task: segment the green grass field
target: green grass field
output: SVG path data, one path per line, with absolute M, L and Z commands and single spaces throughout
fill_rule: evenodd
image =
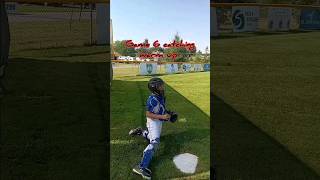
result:
M 210 153 L 210 97 L 209 92 L 210 76 L 208 72 L 194 73 L 170 75 L 165 75 L 161 76 L 166 83 L 166 88 L 167 104 L 168 108 L 179 112 L 179 121 L 173 124 L 169 123 L 164 123 L 161 139 L 160 149 L 156 154 L 151 164 L 151 169 L 153 172 L 153 179 L 171 179 L 175 178 L 182 179 L 188 175 L 180 172 L 175 166 L 172 160 L 175 155 L 187 152 L 197 155 L 199 158 L 196 174 L 188 178 L 203 179 L 209 179 Z M 134 174 L 131 169 L 135 165 L 140 161 L 143 151 L 148 143 L 142 138 L 133 138 L 128 136 L 129 130 L 138 126 L 145 127 L 146 120 L 145 117 L 145 102 L 150 93 L 147 87 L 147 83 L 150 77 L 142 76 L 124 76 L 120 75 L 116 75 L 112 83 L 111 94 L 111 149 L 111 170 L 110 179 L 140 179 L 140 177 Z
M 66 31 L 64 27 L 68 27 L 68 22 L 50 23 L 32 23 L 10 24 L 12 41 L 9 64 L 7 70 L 5 83 L 9 93 L 0 98 L 0 131 L 1 153 L 0 160 L 1 164 L 0 179 L 24 179 L 28 180 L 41 179 L 107 179 L 107 173 L 107 125 L 107 104 L 108 100 L 106 79 L 109 75 L 106 60 L 108 56 L 107 47 L 99 46 L 83 46 L 85 41 L 72 42 L 73 39 L 88 37 L 86 24 L 79 24 L 78 33 L 72 34 Z M 38 44 L 45 45 L 37 48 Z M 27 31 L 22 27 L 28 27 Z
M 308 33 L 298 33 L 262 35 L 234 36 L 226 36 L 222 38 L 211 40 L 211 47 L 214 51 L 211 59 L 213 66 L 212 76 L 213 94 L 213 115 L 214 130 L 212 131 L 214 139 L 214 154 L 216 162 L 218 179 L 319 179 L 320 171 L 320 132 L 320 118 L 320 97 L 319 93 L 320 85 L 320 67 L 319 62 L 320 32 L 310 32 Z
M 12 54 L 25 53 L 24 51 L 36 50 L 39 49 L 63 47 L 79 46 L 82 47 L 85 45 L 90 44 L 90 21 L 86 20 L 77 21 L 77 20 L 72 21 L 71 27 L 69 21 L 61 20 L 62 21 L 49 22 L 24 22 L 10 23 L 11 41 L 11 50 Z M 93 40 L 96 39 L 96 29 L 93 25 Z

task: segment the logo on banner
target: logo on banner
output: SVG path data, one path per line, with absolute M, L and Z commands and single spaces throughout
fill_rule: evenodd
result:
M 151 64 L 146 64 L 146 66 L 148 74 L 151 74 L 153 70 L 153 65 Z
M 268 29 L 272 31 L 288 31 L 290 28 L 290 24 L 292 13 L 292 12 L 291 8 L 269 8 L 268 13 Z
M 232 20 L 233 24 L 235 29 L 240 30 L 242 30 L 244 28 L 245 22 L 245 18 L 243 12 L 241 10 L 237 10 L 233 13 Z
M 182 67 L 181 67 L 183 72 L 187 72 L 191 70 L 191 64 L 183 64 Z
M 171 64 L 170 67 L 171 68 L 170 71 L 173 72 L 175 71 L 174 64 Z
M 247 7 L 243 6 L 241 7 L 237 6 L 239 7 L 232 7 L 232 18 L 233 28 L 234 32 L 244 32 L 257 31 L 258 29 L 259 11 L 259 7 Z
M 178 64 L 166 64 L 166 73 L 170 74 L 173 73 L 177 73 L 178 71 Z
M 320 10 L 316 9 L 303 9 L 301 12 L 300 27 L 303 29 L 320 29 Z
M 17 7 L 17 3 L 11 2 L 7 2 L 5 5 L 7 13 L 16 13 Z
M 204 68 L 203 66 L 204 71 L 210 71 L 210 64 L 204 64 Z
M 157 72 L 157 64 L 155 63 L 141 63 L 140 66 L 140 74 L 143 75 L 147 75 L 156 74 Z
M 201 68 L 201 64 L 194 64 L 194 71 L 201 71 L 202 69 Z
M 183 70 L 186 71 L 187 71 L 187 67 L 184 63 L 183 65 Z

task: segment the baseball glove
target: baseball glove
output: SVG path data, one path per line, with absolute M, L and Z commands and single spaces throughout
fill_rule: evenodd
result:
M 178 114 L 177 113 L 172 111 L 169 111 L 166 113 L 170 114 L 170 117 L 169 121 L 173 123 L 177 121 L 178 117 Z

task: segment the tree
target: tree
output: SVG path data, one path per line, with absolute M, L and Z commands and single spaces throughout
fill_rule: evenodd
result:
M 209 54 L 209 49 L 207 45 L 205 49 L 205 54 Z
M 209 62 L 210 60 L 210 55 L 208 46 L 206 46 L 205 51 L 205 62 Z
M 118 41 L 120 40 L 116 41 L 115 40 L 114 47 L 114 51 L 122 55 L 123 56 L 132 56 L 132 57 L 136 55 L 137 52 L 136 52 L 135 48 L 130 48 L 126 46 L 126 40 Z
M 149 49 L 151 53 L 155 51 L 162 52 L 163 54 L 164 50 L 162 47 L 152 47 Z
M 150 49 L 141 47 L 142 48 L 138 48 L 136 49 L 137 55 L 138 56 L 141 54 L 149 54 L 151 52 Z M 148 39 L 146 38 L 143 43 L 145 44 L 149 43 Z
M 189 57 L 190 53 L 194 53 L 196 52 L 196 48 L 191 51 L 188 50 L 184 47 L 175 47 L 171 48 L 166 48 L 164 51 L 166 55 L 175 53 L 176 54 L 179 56 L 175 59 L 175 61 L 180 62 L 185 62 L 189 60 L 190 60 Z M 179 42 L 183 41 L 183 40 L 178 33 L 176 33 L 173 39 L 175 42 Z M 171 61 L 173 60 L 169 57 L 166 57 L 165 60 L 167 61 Z

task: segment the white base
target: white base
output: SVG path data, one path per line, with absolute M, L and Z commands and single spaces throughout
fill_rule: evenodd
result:
M 188 153 L 183 153 L 185 154 L 180 154 L 174 157 L 173 160 L 173 161 L 175 165 L 181 172 L 186 173 L 192 174 L 195 173 L 198 161 L 198 157 L 192 154 Z

